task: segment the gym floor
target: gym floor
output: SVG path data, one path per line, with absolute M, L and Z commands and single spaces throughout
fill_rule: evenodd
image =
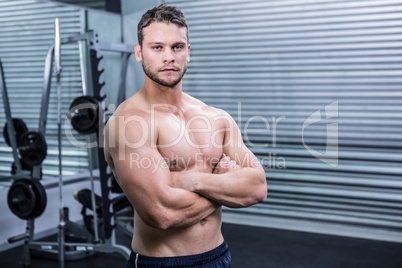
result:
M 348 238 L 335 236 L 290 231 L 230 224 L 223 224 L 222 231 L 231 251 L 233 268 L 261 268 L 266 267 L 285 268 L 322 267 L 329 268 L 333 267 L 346 268 L 352 267 L 357 268 L 402 268 L 402 244 L 361 239 Z M 76 261 L 65 262 L 64 268 L 82 268 L 86 267 L 97 268 L 124 267 L 125 261 L 120 254 L 99 254 Z M 19 264 L 22 253 L 22 247 L 18 247 L 0 253 L 0 268 L 14 268 L 23 267 Z M 32 257 L 31 268 L 51 268 L 60 267 L 57 261 Z M 130 245 L 130 237 L 117 233 L 116 238 L 118 243 L 126 246 Z

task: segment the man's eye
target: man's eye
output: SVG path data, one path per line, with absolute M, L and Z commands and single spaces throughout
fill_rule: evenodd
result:
M 156 50 L 160 50 L 162 48 L 159 46 L 154 46 L 153 49 Z
M 174 48 L 175 50 L 179 50 L 184 48 L 184 46 L 180 46 L 182 45 L 179 46 L 175 46 Z

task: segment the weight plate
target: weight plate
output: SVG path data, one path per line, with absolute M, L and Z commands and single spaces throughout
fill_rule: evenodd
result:
M 17 145 L 18 147 L 18 143 L 23 134 L 24 134 L 29 131 L 26 125 L 22 119 L 17 118 L 13 118 L 12 120 L 13 122 L 16 139 Z M 8 146 L 11 146 L 10 140 L 8 134 L 8 129 L 7 131 L 8 126 L 7 122 L 6 122 L 3 129 L 3 136 L 5 141 Z
M 70 111 L 68 117 L 70 120 L 73 127 L 78 133 L 83 134 L 88 134 L 95 133 L 98 129 L 98 109 L 99 103 L 94 97 L 88 96 L 80 96 L 74 100 L 70 106 Z
M 40 216 L 44 211 L 46 207 L 47 202 L 47 198 L 46 191 L 44 187 L 38 179 L 31 178 L 32 185 L 34 186 L 33 188 L 37 197 L 37 201 L 35 207 L 34 213 L 30 216 L 34 218 L 35 218 Z
M 46 157 L 47 153 L 47 144 L 43 135 L 39 132 L 26 132 L 21 138 L 19 142 L 19 151 L 22 161 L 29 166 L 35 166 L 41 164 Z
M 15 181 L 11 186 L 8 192 L 7 198 L 7 202 L 10 209 L 13 214 L 22 219 L 27 220 L 33 219 L 38 216 L 42 214 L 46 206 L 46 201 L 47 201 L 45 189 L 38 179 L 31 179 L 23 178 Z

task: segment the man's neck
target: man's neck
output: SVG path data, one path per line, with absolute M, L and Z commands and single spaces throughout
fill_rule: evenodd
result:
M 182 107 L 183 102 L 182 97 L 182 80 L 177 85 L 173 87 L 169 87 L 163 86 L 152 81 L 148 81 L 146 80 L 141 90 L 142 90 L 147 101 L 151 104 L 167 104 L 172 105 L 178 108 Z

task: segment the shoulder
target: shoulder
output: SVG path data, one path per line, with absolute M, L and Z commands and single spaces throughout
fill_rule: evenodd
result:
M 187 94 L 185 94 L 186 100 L 194 107 L 214 117 L 227 117 L 231 118 L 230 114 L 225 111 L 225 110 L 211 106 L 210 106 L 206 104 L 200 100 L 193 97 Z
M 149 111 L 135 104 L 135 101 L 132 99 L 128 99 L 120 105 L 110 117 L 105 127 L 105 138 L 112 140 L 116 142 L 137 142 L 149 137 L 150 126 L 151 118 Z
M 136 94 L 126 100 L 120 104 L 109 119 L 108 124 L 114 123 L 117 124 L 122 124 L 122 123 L 126 124 L 132 121 L 148 121 L 150 116 L 149 111 L 140 103 L 143 103 Z

